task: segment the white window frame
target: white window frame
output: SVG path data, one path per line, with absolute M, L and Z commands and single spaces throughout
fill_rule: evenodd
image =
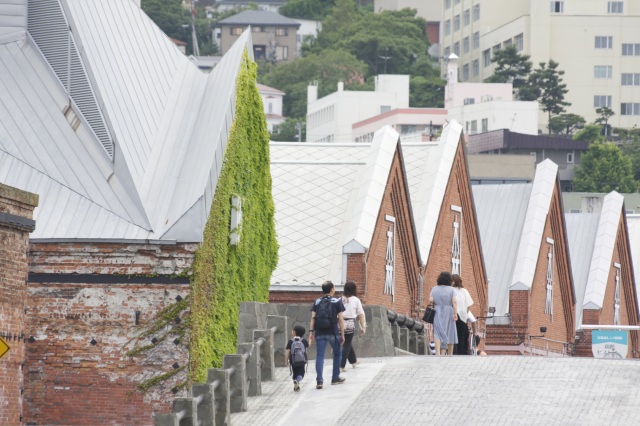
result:
M 477 59 L 472 62 L 472 76 L 475 77 L 479 76 L 479 69 L 480 71 L 479 60 Z
M 490 49 L 487 49 L 483 51 L 483 65 L 485 68 L 490 66 L 491 64 L 491 53 Z
M 595 65 L 594 68 L 594 78 L 597 79 L 611 79 L 612 77 L 612 66 L 606 65 Z
M 466 27 L 470 25 L 471 21 L 471 13 L 470 9 L 466 9 L 463 13 L 463 26 Z
M 566 159 L 567 164 L 573 164 L 574 162 L 574 154 L 572 151 L 571 153 L 567 153 L 567 161 Z
M 623 43 L 622 46 L 622 56 L 640 56 L 640 43 Z
M 564 13 L 564 1 L 551 1 L 550 4 L 550 12 L 553 13 Z
M 473 7 L 472 11 L 473 19 L 474 22 L 480 20 L 481 14 L 480 4 L 475 4 Z
M 626 116 L 631 116 L 640 115 L 640 103 L 621 103 L 620 114 Z
M 451 205 L 451 209 L 454 213 L 453 230 L 452 244 L 451 253 L 452 274 L 461 275 L 461 261 L 462 245 L 461 247 L 462 239 L 462 207 L 454 205 Z
M 547 237 L 545 241 L 549 244 L 548 251 L 548 262 L 546 274 L 546 291 L 545 308 L 544 313 L 550 316 L 550 321 L 553 322 L 553 295 L 554 273 L 553 269 L 555 254 L 554 240 Z
M 620 1 L 609 1 L 608 4 L 608 13 L 611 14 L 620 14 L 624 13 L 624 2 Z
M 446 19 L 444 23 L 444 35 L 450 35 L 451 33 L 451 21 L 450 19 Z
M 473 33 L 473 48 L 474 50 L 479 48 L 480 46 L 480 36 L 479 31 L 475 31 L 477 32 Z
M 458 14 L 454 16 L 453 25 L 453 31 L 459 31 L 461 28 L 461 19 L 460 14 Z
M 385 221 L 390 222 L 393 224 L 387 232 L 387 246 L 385 260 L 386 260 L 385 271 L 385 279 L 384 294 L 390 294 L 393 303 L 394 299 L 395 293 L 395 255 L 396 237 L 395 239 L 396 231 L 396 218 L 385 214 Z
M 640 86 L 640 73 L 622 73 L 621 76 L 621 85 L 624 86 Z
M 612 49 L 613 47 L 613 37 L 611 36 L 595 36 L 595 49 Z
M 612 95 L 594 95 L 594 108 L 600 108 L 604 107 L 611 108 L 612 99 Z
M 618 262 L 614 262 L 614 267 L 616 271 L 615 279 L 614 298 L 614 316 L 613 321 L 614 325 L 620 325 L 621 297 L 620 274 L 621 266 Z
M 463 76 L 462 81 L 467 81 L 469 80 L 470 72 L 469 64 L 464 64 L 463 67 L 462 78 Z
M 524 50 L 524 38 L 523 33 L 519 34 L 514 37 L 514 43 L 516 46 L 518 52 L 520 52 Z
M 469 53 L 470 49 L 470 41 L 469 36 L 463 38 L 463 53 Z

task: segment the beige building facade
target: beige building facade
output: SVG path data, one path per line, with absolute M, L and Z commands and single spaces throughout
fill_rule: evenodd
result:
M 565 99 L 572 104 L 566 111 L 581 115 L 590 123 L 596 119 L 596 107 L 607 106 L 616 113 L 609 121 L 612 126 L 628 128 L 640 124 L 640 29 L 640 1 L 576 0 L 554 1 L 514 0 L 444 0 L 440 39 L 444 58 L 453 52 L 459 57 L 460 81 L 480 82 L 491 76 L 495 67 L 491 60 L 495 52 L 507 45 L 515 44 L 519 51 L 530 56 L 534 65 L 552 59 L 560 64 L 559 69 L 565 71 L 563 78 L 569 90 Z M 541 116 L 540 129 L 546 125 L 546 118 Z M 443 72 L 446 72 L 446 61 L 443 61 Z

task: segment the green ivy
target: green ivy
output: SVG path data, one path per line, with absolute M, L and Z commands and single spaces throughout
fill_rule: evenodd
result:
M 237 348 L 237 331 L 240 301 L 268 301 L 270 277 L 277 264 L 278 245 L 276 239 L 269 154 L 269 136 L 264 115 L 262 101 L 256 86 L 257 67 L 245 51 L 237 81 L 235 117 L 229 135 L 224 161 L 201 245 L 195 253 L 190 295 L 191 317 L 189 380 L 193 382 L 205 382 L 208 368 L 221 367 L 224 354 L 235 353 Z M 242 199 L 242 223 L 240 227 L 240 243 L 236 246 L 230 246 L 229 234 L 232 195 Z

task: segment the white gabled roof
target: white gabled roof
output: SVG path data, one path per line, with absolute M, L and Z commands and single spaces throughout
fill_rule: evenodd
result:
M 445 126 L 439 143 L 403 143 L 402 148 L 406 166 L 410 197 L 413 209 L 422 264 L 426 264 L 429 256 L 447 186 L 449 181 L 456 152 L 460 142 L 462 127 L 457 121 L 453 120 Z
M 576 302 L 575 328 L 579 329 L 582 323 L 582 302 L 584 299 L 595 242 L 600 216 L 599 212 L 591 213 L 565 213 L 565 219 L 572 274 L 574 285 Z
M 502 184 L 476 185 L 472 186 L 474 200 L 482 249 L 488 281 L 488 306 L 496 308 L 495 315 L 502 316 L 509 312 L 509 291 L 512 281 L 515 264 L 527 210 L 533 185 L 534 184 Z
M 328 279 L 337 284 L 343 282 L 343 255 L 348 251 L 363 251 L 369 248 L 386 183 L 398 140 L 398 134 L 390 128 L 384 128 L 375 133 L 373 144 L 271 143 L 271 161 L 272 189 L 274 199 L 276 228 L 279 244 L 279 261 L 271 279 L 271 290 L 311 289 Z
M 200 242 L 222 164 L 228 135 L 235 111 L 235 84 L 244 50 L 252 51 L 249 32 L 244 33 L 211 74 L 205 74 L 193 65 L 144 13 L 131 0 L 61 0 L 57 2 L 28 2 L 27 32 L 17 40 L 3 43 L 2 34 L 21 34 L 8 28 L 0 6 L 0 105 L 4 112 L 0 116 L 0 177 L 4 183 L 40 194 L 40 205 L 34 213 L 38 224 L 32 237 L 42 239 L 161 239 Z
M 547 159 L 537 165 L 533 185 L 520 240 L 510 290 L 530 290 L 532 286 L 546 222 L 550 210 L 552 197 L 558 177 L 558 167 L 552 160 Z
M 582 309 L 598 309 L 602 308 L 610 271 L 613 266 L 612 262 L 614 250 L 621 218 L 623 213 L 624 197 L 615 191 L 613 191 L 605 196 L 599 220 L 589 272 L 583 301 L 578 300 L 582 305 Z

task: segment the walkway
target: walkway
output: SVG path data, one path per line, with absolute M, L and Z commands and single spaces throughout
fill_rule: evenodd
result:
M 312 361 L 300 392 L 294 394 L 287 369 L 278 369 L 276 382 L 263 382 L 263 396 L 249 398 L 248 412 L 232 414 L 232 425 L 286 425 L 290 424 L 319 425 L 480 425 L 603 425 L 640 425 L 640 363 L 636 361 L 600 360 L 585 358 L 558 358 L 494 356 L 486 357 L 458 357 L 404 356 L 392 358 L 363 358 L 359 367 L 342 374 L 347 380 L 344 385 L 333 386 L 329 384 L 331 368 L 328 361 L 325 366 L 325 387 L 321 390 L 315 390 L 315 369 Z

